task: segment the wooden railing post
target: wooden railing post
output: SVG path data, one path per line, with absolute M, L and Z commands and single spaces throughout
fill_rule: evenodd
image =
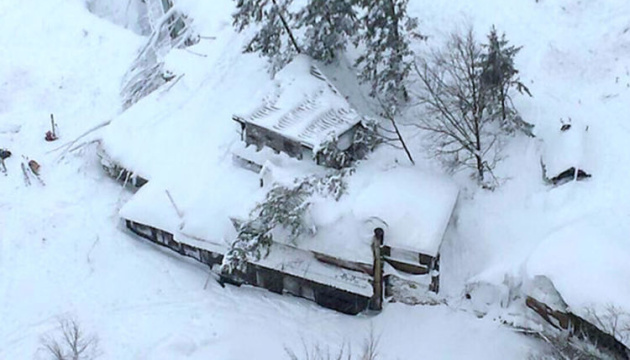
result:
M 373 296 L 370 305 L 370 309 L 379 311 L 382 310 L 383 296 L 383 260 L 381 252 L 383 244 L 384 234 L 384 230 L 381 228 L 374 229 L 374 234 L 372 246 L 373 256 Z

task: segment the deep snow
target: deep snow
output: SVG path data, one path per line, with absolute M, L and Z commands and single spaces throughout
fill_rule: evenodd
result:
M 226 173 L 230 146 L 239 139 L 230 116 L 263 96 L 258 87 L 267 81 L 264 61 L 253 55 L 239 55 L 244 36 L 233 34 L 229 21 L 231 3 L 217 4 L 194 0 L 182 0 L 181 7 L 193 15 L 199 33 L 217 38 L 203 40 L 193 50 L 202 57 L 181 49 L 170 52 L 166 62 L 170 70 L 185 75 L 169 92 L 159 90 L 120 115 L 119 83 L 144 39 L 92 14 L 80 0 L 32 0 L 29 6 L 18 0 L 0 2 L 0 44 L 5 55 L 0 58 L 0 147 L 10 148 L 14 155 L 7 160 L 8 176 L 0 175 L 0 359 L 44 358 L 38 350 L 40 336 L 54 329 L 56 316 L 73 315 L 89 330 L 98 334 L 104 359 L 214 359 L 283 358 L 285 345 L 300 349 L 302 339 L 336 348 L 345 340 L 358 347 L 371 325 L 381 335 L 381 352 L 386 359 L 419 357 L 430 352 L 443 359 L 473 358 L 486 359 L 524 358 L 537 344 L 488 317 L 478 319 L 468 312 L 462 295 L 471 284 L 488 283 L 501 289 L 527 283 L 538 274 L 549 276 L 572 309 L 578 313 L 612 303 L 630 311 L 630 267 L 623 261 L 629 254 L 627 188 L 630 154 L 625 147 L 630 133 L 624 118 L 629 106 L 630 5 L 623 1 L 477 1 L 414 1 L 409 5 L 420 18 L 422 31 L 430 36 L 425 47 L 436 46 L 455 25 L 474 23 L 480 38 L 493 23 L 516 45 L 525 45 L 518 58 L 521 75 L 535 97 L 515 100 L 525 119 L 536 124 L 537 139 L 516 138 L 507 148 L 508 157 L 496 171 L 507 180 L 496 192 L 478 191 L 464 173 L 454 177 L 463 189 L 454 223 L 442 248 L 442 290 L 450 306 L 414 307 L 391 303 L 381 315 L 350 317 L 322 309 L 307 301 L 278 296 L 256 288 L 222 288 L 209 278 L 207 269 L 129 235 L 120 224 L 118 211 L 131 195 L 102 173 L 93 145 L 59 158 L 61 151 L 50 151 L 100 122 L 115 117 L 115 124 L 87 139 L 111 137 L 120 142 L 111 155 L 125 157 L 131 167 L 144 174 L 173 174 L 159 179 L 167 187 L 187 177 L 212 178 L 213 173 Z M 539 163 L 545 142 L 560 128 L 560 119 L 574 118 L 589 126 L 589 158 L 593 179 L 552 189 L 542 183 Z M 45 187 L 36 182 L 25 188 L 20 167 L 23 155 L 40 162 Z M 182 159 L 175 156 L 173 150 L 200 143 L 217 143 L 213 153 Z M 61 140 L 52 144 L 42 141 L 52 112 L 60 126 Z M 413 128 L 403 129 L 419 158 L 421 147 Z M 389 151 L 378 161 L 406 161 L 403 153 Z M 435 171 L 433 160 L 420 160 L 419 168 Z M 225 201 L 234 195 L 223 191 L 210 197 Z M 234 205 L 224 213 L 248 212 Z M 500 299 L 488 305 L 500 314 Z M 234 175 L 235 187 L 249 180 Z M 155 144 L 148 152 L 136 144 Z M 209 220 L 222 214 L 208 214 Z

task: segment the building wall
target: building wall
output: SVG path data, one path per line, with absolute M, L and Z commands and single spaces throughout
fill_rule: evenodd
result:
M 279 134 L 258 126 L 248 123 L 245 126 L 245 142 L 249 145 L 255 145 L 258 149 L 262 149 L 263 146 L 269 147 L 277 152 L 283 152 L 292 157 L 302 159 L 304 155 L 304 147 L 299 143 L 286 138 Z
M 221 274 L 221 282 L 239 286 L 243 284 L 247 284 L 263 288 L 279 294 L 289 294 L 311 300 L 322 306 L 344 313 L 354 315 L 359 313 L 367 308 L 370 298 L 339 289 L 331 286 L 314 282 L 309 280 L 284 273 L 278 270 L 266 268 L 258 265 L 249 263 L 245 272 L 234 275 Z M 159 245 L 164 246 L 185 256 L 190 257 L 215 269 L 222 263 L 223 255 L 176 241 L 171 233 L 126 219 L 126 226 L 134 233 Z

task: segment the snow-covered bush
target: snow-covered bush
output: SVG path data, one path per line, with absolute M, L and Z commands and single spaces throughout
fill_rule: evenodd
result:
M 419 22 L 416 18 L 408 16 L 407 9 L 408 0 L 393 0 L 377 1 L 363 0 L 357 2 L 363 15 L 356 24 L 360 27 L 355 43 L 363 45 L 364 49 L 357 59 L 356 65 L 359 69 L 360 79 L 370 84 L 371 90 L 370 95 L 379 98 L 388 106 L 402 103 L 407 101 L 409 97 L 406 81 L 412 69 L 412 59 L 411 40 L 416 36 L 415 31 Z
M 494 25 L 488 35 L 488 42 L 482 45 L 484 51 L 481 56 L 481 63 L 482 71 L 480 76 L 483 89 L 487 91 L 490 97 L 489 106 L 489 112 L 493 113 L 498 113 L 498 119 L 501 124 L 501 128 L 507 133 L 513 133 L 519 131 L 529 136 L 533 137 L 533 125 L 523 120 L 512 103 L 512 98 L 511 93 L 515 90 L 519 93 L 531 96 L 529 89 L 520 80 L 518 76 L 519 71 L 516 68 L 514 62 L 516 56 L 522 48 L 510 45 L 504 32 L 500 37 Z
M 249 220 L 243 221 L 234 221 L 238 231 L 237 238 L 225 256 L 222 266 L 222 272 L 232 273 L 234 270 L 243 271 L 248 255 L 260 260 L 264 251 L 268 252 L 273 240 L 272 230 L 279 227 L 285 229 L 293 239 L 297 238 L 304 230 L 303 216 L 310 205 L 308 199 L 312 193 L 312 188 L 309 183 L 305 181 L 292 187 L 288 187 L 280 185 L 272 188 L 268 193 L 264 201 L 260 203 L 251 211 Z
M 384 139 L 377 131 L 377 123 L 374 121 L 366 121 L 361 124 L 363 125 L 354 134 L 351 148 L 352 150 L 352 156 L 354 160 L 362 160 L 379 145 L 383 143 Z
M 291 0 L 262 1 L 258 0 L 237 0 L 237 10 L 233 16 L 233 23 L 238 32 L 250 27 L 256 31 L 243 52 L 256 52 L 269 59 L 271 74 L 275 73 L 290 61 L 297 54 L 305 54 L 317 60 L 329 63 L 346 49 L 347 44 L 352 43 L 360 50 L 355 63 L 361 80 L 369 84 L 371 89 L 370 94 L 391 105 L 409 100 L 406 81 L 412 67 L 411 40 L 419 36 L 414 32 L 417 25 L 417 18 L 408 16 L 407 9 L 408 0 L 369 1 L 365 0 L 310 0 L 299 6 Z
M 255 24 L 258 30 L 252 39 L 244 49 L 244 52 L 255 52 L 269 59 L 271 73 L 275 73 L 287 64 L 297 54 L 301 52 L 292 29 L 290 26 L 295 15 L 288 10 L 293 0 L 262 1 L 256 0 L 237 0 L 237 10 L 233 15 L 233 24 L 239 32 L 250 26 Z
M 331 135 L 322 143 L 317 151 L 317 155 L 318 163 L 325 166 L 338 169 L 344 168 L 350 166 L 352 160 L 350 155 L 347 150 L 342 150 L 338 148 L 338 139 L 333 135 Z

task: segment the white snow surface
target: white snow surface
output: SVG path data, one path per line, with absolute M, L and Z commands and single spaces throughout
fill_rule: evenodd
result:
M 589 307 L 599 310 L 611 302 L 630 313 L 630 299 L 626 292 L 630 267 L 621 265 L 630 253 L 630 242 L 626 234 L 630 207 L 624 200 L 630 196 L 626 183 L 630 172 L 627 166 L 630 156 L 627 145 L 630 130 L 623 115 L 630 110 L 630 61 L 629 3 L 622 1 L 562 1 L 461 2 L 410 2 L 420 16 L 422 30 L 429 35 L 428 45 L 439 46 L 452 30 L 474 26 L 478 39 L 482 40 L 492 25 L 505 32 L 511 44 L 524 46 L 516 58 L 520 78 L 531 90 L 533 97 L 515 96 L 514 101 L 524 119 L 534 124 L 537 139 L 515 138 L 506 147 L 507 158 L 498 165 L 495 174 L 506 181 L 494 192 L 464 190 L 459 198 L 455 224 L 442 247 L 441 279 L 444 291 L 459 296 L 463 284 L 489 283 L 509 294 L 539 275 L 550 277 L 573 312 L 584 314 Z M 581 183 L 572 182 L 556 188 L 543 185 L 540 157 L 549 159 L 551 166 L 562 172 L 564 166 L 582 166 L 593 177 Z M 585 132 L 559 142 L 561 124 L 570 120 L 573 125 L 569 131 Z M 463 175 L 456 177 L 461 185 L 468 181 Z M 445 23 L 456 24 L 452 27 L 443 27 Z
M 627 234 L 630 229 L 629 225 L 615 222 L 615 214 L 608 209 L 584 219 L 557 229 L 539 244 L 526 263 L 526 272 L 532 278 L 537 275 L 545 275 L 551 280 L 572 311 L 582 316 L 588 317 L 588 309 L 602 312 L 609 306 L 625 309 L 630 305 L 630 287 L 621 285 L 630 283 L 630 271 L 628 271 L 627 256 L 629 247 L 622 234 Z
M 391 169 L 381 172 L 374 171 L 372 181 L 362 184 L 363 188 L 356 200 L 354 207 L 359 217 L 366 219 L 376 217 L 384 221 L 386 225 L 384 229 L 386 236 L 384 243 L 392 247 L 421 253 L 433 256 L 437 254 L 457 200 L 458 190 L 454 184 L 446 178 L 420 171 L 412 167 Z
M 384 359 L 415 358 L 430 354 L 437 359 L 488 359 L 525 358 L 531 349 L 541 346 L 487 317 L 479 319 L 458 308 L 466 285 L 483 282 L 498 289 L 527 282 L 542 274 L 551 280 L 573 312 L 584 314 L 589 307 L 601 308 L 611 303 L 630 311 L 628 254 L 630 214 L 628 179 L 630 174 L 629 128 L 623 114 L 630 113 L 630 4 L 624 0 L 560 1 L 515 0 L 510 2 L 454 0 L 447 2 L 411 0 L 410 12 L 419 16 L 421 32 L 429 37 L 418 49 L 421 53 L 441 44 L 449 31 L 472 23 L 480 40 L 493 23 L 516 45 L 524 45 L 517 59 L 520 75 L 535 96 L 513 98 L 525 120 L 535 124 L 536 140 L 516 136 L 505 149 L 506 158 L 495 171 L 506 182 L 494 192 L 479 190 L 464 172 L 453 177 L 461 188 L 455 215 L 441 249 L 441 294 L 450 305 L 430 307 L 389 304 L 380 315 L 346 316 L 321 308 L 311 302 L 247 287 L 221 287 L 209 278 L 207 269 L 129 234 L 121 226 L 118 212 L 132 195 L 103 174 L 93 147 L 88 145 L 59 159 L 61 151 L 51 151 L 97 124 L 115 117 L 113 124 L 84 140 L 102 139 L 109 155 L 150 180 L 145 196 L 163 195 L 168 189 L 177 204 L 191 212 L 208 201 L 237 206 L 184 222 L 184 230 L 220 234 L 226 214 L 246 216 L 250 205 L 263 198 L 255 174 L 233 167 L 229 148 L 241 140 L 231 116 L 259 104 L 269 80 L 263 58 L 240 54 L 249 34 L 235 34 L 230 25 L 233 3 L 185 0 L 178 4 L 205 38 L 193 48 L 173 50 L 167 58 L 167 68 L 182 76 L 177 83 L 164 86 L 120 115 L 119 83 L 145 39 L 91 14 L 82 0 L 5 0 L 0 3 L 0 43 L 6 56 L 0 57 L 0 147 L 10 148 L 14 155 L 7 160 L 8 176 L 0 175 L 0 359 L 44 359 L 39 338 L 55 329 L 57 316 L 74 315 L 88 331 L 98 334 L 103 359 L 277 359 L 285 356 L 284 345 L 300 350 L 302 339 L 336 349 L 344 340 L 358 346 L 371 325 L 382 335 L 380 349 Z M 561 117 L 588 123 L 589 180 L 551 188 L 542 183 L 540 160 L 547 142 L 557 134 Z M 435 172 L 434 160 L 422 158 L 422 144 L 413 128 L 401 127 L 421 171 Z M 21 170 L 22 155 L 38 160 L 45 185 L 24 186 Z M 373 166 L 406 161 L 404 153 L 392 148 L 372 155 Z M 53 144 L 42 141 L 52 112 L 58 122 L 61 139 Z M 194 191 L 178 192 L 182 180 Z M 168 199 L 156 199 L 156 206 L 170 206 Z

